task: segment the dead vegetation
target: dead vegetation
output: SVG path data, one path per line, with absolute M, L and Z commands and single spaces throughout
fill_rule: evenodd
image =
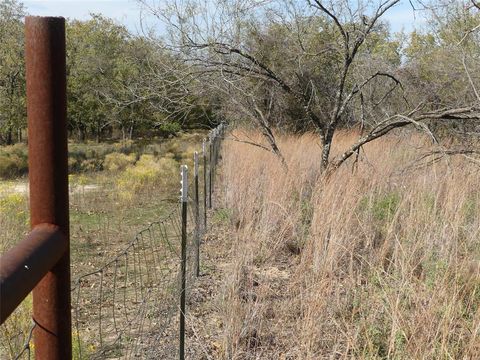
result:
M 322 150 L 315 135 L 277 136 L 290 171 L 285 171 L 273 154 L 241 142 L 226 142 L 224 146 L 222 178 L 219 184 L 221 196 L 215 215 L 221 219 L 222 228 L 231 239 L 230 259 L 224 269 L 225 286 L 217 297 L 222 326 L 217 356 L 226 359 L 319 359 L 324 358 L 471 359 L 480 357 L 480 212 L 479 167 L 463 154 L 428 163 L 429 157 L 419 160 L 419 149 L 428 152 L 433 151 L 427 140 L 411 133 L 397 133 L 368 144 L 363 148 L 358 163 L 351 159 L 325 179 L 317 169 Z M 335 141 L 339 147 L 352 141 L 354 134 L 342 132 Z M 249 137 L 260 142 L 261 134 L 250 133 Z M 413 162 L 421 166 L 407 166 Z

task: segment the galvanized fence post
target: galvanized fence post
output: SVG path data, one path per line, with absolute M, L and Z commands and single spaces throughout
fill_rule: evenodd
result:
M 219 128 L 216 128 L 215 133 L 215 167 L 218 163 L 218 156 L 219 138 Z
M 212 130 L 212 187 L 213 189 L 215 185 L 216 167 L 216 139 L 217 141 L 216 134 L 216 128 Z
M 188 190 L 188 179 L 187 175 L 188 169 L 186 165 L 181 165 L 181 214 L 182 218 L 181 239 L 181 283 L 180 306 L 180 335 L 179 356 L 180 360 L 184 360 L 185 356 L 185 318 L 186 296 L 186 279 L 187 235 L 187 212 Z
M 207 165 L 206 144 L 206 139 L 204 139 L 202 145 L 203 167 L 203 208 L 204 212 L 203 225 L 204 226 L 203 231 L 205 232 L 207 228 Z
M 60 259 L 33 290 L 33 316 L 37 325 L 34 330 L 35 352 L 35 359 L 68 359 L 72 358 L 71 338 L 70 267 L 69 236 L 68 169 L 66 111 L 66 64 L 65 41 L 65 19 L 50 17 L 26 17 L 25 26 L 25 46 L 29 156 L 30 203 L 30 218 L 32 230 L 36 225 L 44 223 L 57 225 L 67 241 L 66 250 Z
M 199 167 L 198 152 L 194 151 L 194 190 L 195 212 L 195 235 L 196 257 L 196 276 L 198 277 L 200 274 L 200 231 L 199 196 L 199 178 L 198 180 Z

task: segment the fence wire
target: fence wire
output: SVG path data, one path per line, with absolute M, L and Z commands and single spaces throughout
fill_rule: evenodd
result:
M 167 215 L 138 232 L 130 243 L 113 258 L 97 269 L 81 276 L 72 283 L 72 351 L 73 359 L 172 359 L 178 357 L 179 345 L 178 327 L 180 311 L 179 299 L 182 291 L 181 280 L 181 254 L 182 220 L 181 203 L 179 200 Z M 194 197 L 193 171 L 188 188 L 187 213 L 186 282 L 185 292 L 187 299 L 197 276 L 196 270 L 199 259 L 198 247 L 206 229 L 203 219 L 206 212 L 207 196 L 211 198 L 213 179 L 199 175 L 199 197 Z M 34 357 L 33 333 L 36 326 L 34 321 L 28 332 L 19 334 L 15 342 L 24 344 L 14 359 L 30 359 Z M 208 176 L 214 175 L 215 168 L 223 129 L 210 132 Z M 208 184 L 203 184 L 202 178 L 208 180 Z M 208 169 L 202 168 L 202 175 Z M 211 199 L 207 205 L 211 208 Z
M 72 292 L 72 298 L 74 335 L 73 344 L 74 355 L 79 359 L 131 358 L 136 357 L 147 358 L 149 347 L 154 345 L 161 348 L 164 344 L 157 342 L 162 337 L 171 338 L 168 343 L 169 347 L 165 352 L 172 353 L 172 339 L 175 339 L 176 329 L 172 324 L 178 309 L 178 300 L 181 289 L 179 280 L 181 225 L 180 207 L 178 204 L 164 219 L 153 223 L 138 233 L 123 251 L 96 271 L 81 276 L 76 282 Z

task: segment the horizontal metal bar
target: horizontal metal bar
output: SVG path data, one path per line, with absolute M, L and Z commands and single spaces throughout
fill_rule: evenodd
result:
M 67 248 L 67 241 L 65 237 L 61 232 L 58 226 L 47 224 L 39 224 L 31 231 L 25 239 L 1 256 L 0 261 L 0 324 L 2 324 L 15 309 L 59 260 L 65 252 Z

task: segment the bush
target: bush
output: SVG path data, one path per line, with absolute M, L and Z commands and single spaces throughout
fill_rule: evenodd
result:
M 135 165 L 127 167 L 124 173 L 119 177 L 117 185 L 119 189 L 119 193 L 122 198 L 129 199 L 137 192 L 143 188 L 149 187 L 157 185 L 162 187 L 165 192 L 175 184 L 179 182 L 179 166 L 178 162 L 171 158 L 162 158 L 157 161 L 153 155 L 142 155 Z
M 162 124 L 159 128 L 159 131 L 162 136 L 176 135 L 177 133 L 181 131 L 181 126 L 179 123 L 173 122 L 168 122 L 170 123 L 166 123 Z
M 103 163 L 101 159 L 88 159 L 83 161 L 82 161 L 80 165 L 80 171 L 91 172 L 99 171 L 103 170 Z
M 28 171 L 28 163 L 27 159 L 18 156 L 14 154 L 8 155 L 0 155 L 0 177 L 5 179 L 17 177 L 26 174 Z
M 104 161 L 103 166 L 105 170 L 113 171 L 124 170 L 127 166 L 135 163 L 136 159 L 135 154 L 126 155 L 122 153 L 113 152 L 115 153 L 107 154 Z

